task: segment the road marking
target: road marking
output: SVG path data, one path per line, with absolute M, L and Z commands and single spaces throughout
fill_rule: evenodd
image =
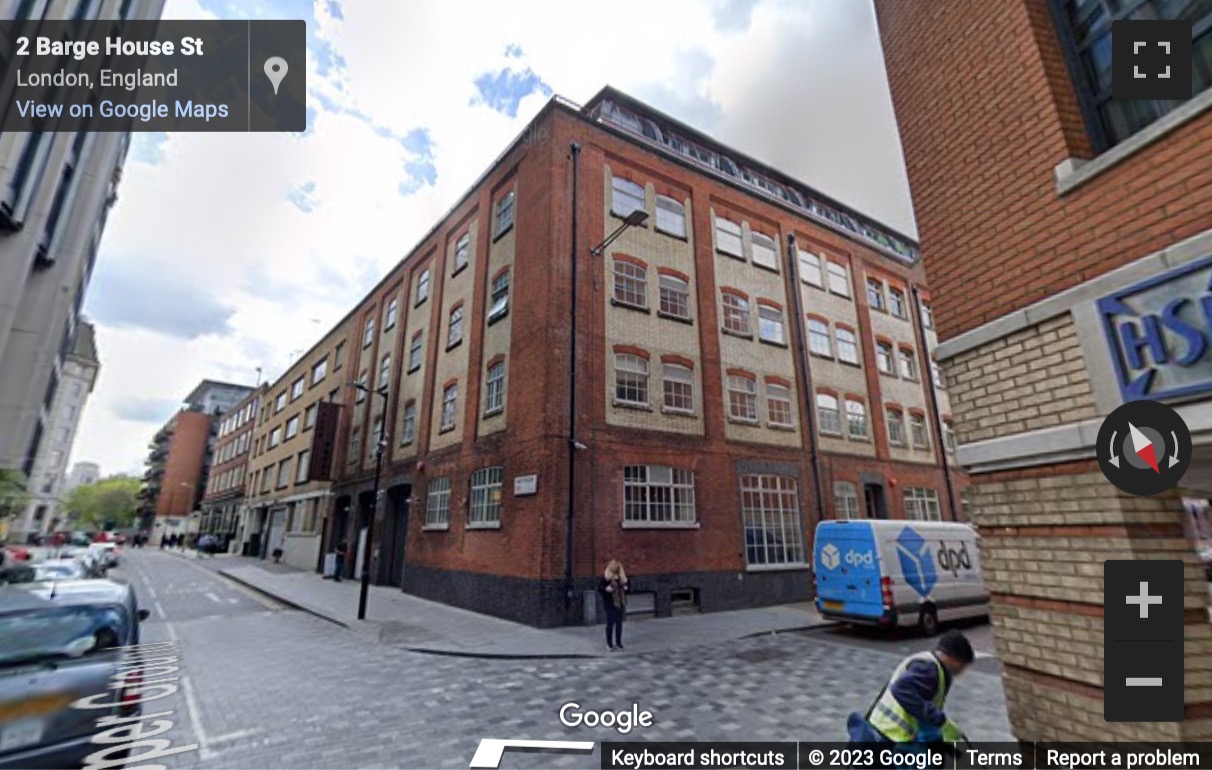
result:
M 228 597 L 227 601 L 232 604 L 238 604 L 240 600 L 234 597 Z
M 210 739 L 206 734 L 201 723 L 198 705 L 191 680 L 188 676 L 181 677 L 182 691 L 191 727 L 200 746 L 200 758 L 209 759 L 214 757 L 216 753 L 209 749 Z
M 975 653 L 975 657 L 977 660 L 986 659 L 995 659 L 996 655 L 994 654 L 976 651 Z
M 212 744 L 225 742 L 252 735 L 258 734 L 262 730 L 255 728 L 234 731 L 218 736 L 214 736 L 209 739 Z
M 165 611 L 163 607 L 157 599 L 154 603 L 154 606 L 161 620 L 167 620 L 167 616 Z
M 244 594 L 257 603 L 271 610 L 283 610 L 284 606 L 261 595 L 238 582 L 218 572 L 200 566 L 190 561 L 184 561 L 182 562 L 237 591 Z
M 216 603 L 221 603 L 221 600 L 212 592 L 207 591 L 205 594 L 209 599 Z

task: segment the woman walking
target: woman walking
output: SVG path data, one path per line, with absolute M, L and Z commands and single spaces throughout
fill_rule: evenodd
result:
M 626 613 L 627 595 L 629 591 L 628 579 L 621 563 L 616 559 L 611 559 L 607 565 L 599 585 L 599 590 L 606 609 L 606 638 L 609 649 L 624 649 L 622 641 L 622 624 Z

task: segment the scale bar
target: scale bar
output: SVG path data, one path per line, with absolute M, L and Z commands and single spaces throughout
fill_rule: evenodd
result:
M 1131 687 L 1159 687 L 1163 686 L 1163 679 L 1160 677 L 1126 677 L 1126 686 Z

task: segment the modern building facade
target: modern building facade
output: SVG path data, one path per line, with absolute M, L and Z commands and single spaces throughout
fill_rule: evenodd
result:
M 121 133 L 56 132 L 56 119 L 48 119 L 38 132 L 0 134 L 0 467 L 20 469 L 28 477 L 54 431 L 50 423 L 56 394 L 62 382 L 65 363 L 73 348 L 81 308 L 96 260 L 107 216 L 117 196 L 117 188 L 130 137 Z M 33 35 L 44 20 L 159 19 L 163 5 L 162 0 L 133 3 L 128 0 L 84 0 L 74 3 L 43 0 L 8 0 L 0 3 L 0 17 L 24 23 L 23 33 Z M 0 63 L 6 64 L 11 52 L 0 52 Z
M 1184 508 L 1183 495 L 1205 500 L 1212 489 L 1212 370 L 1207 349 L 1207 299 L 1212 271 L 1212 18 L 1207 3 L 1131 3 L 1019 0 L 988 4 L 901 0 L 875 4 L 940 333 L 938 357 L 949 386 L 959 444 L 958 461 L 970 474 L 970 512 L 982 535 L 982 550 L 1011 722 L 1020 740 L 1205 740 L 1212 732 L 1212 640 L 1206 579 L 1192 547 L 1201 529 Z M 1181 559 L 1186 562 L 1185 721 L 1107 725 L 1104 721 L 1104 559 Z M 1149 498 L 1127 496 L 1105 481 L 1093 446 L 1103 418 L 1122 403 L 1143 398 L 1173 404 L 1192 431 L 1196 451 L 1181 488 Z M 1174 65 L 1193 68 L 1195 93 L 1188 101 L 1116 101 L 1111 98 L 1111 24 L 1124 19 L 1186 18 L 1193 22 L 1193 60 Z
M 592 620 L 595 578 L 610 558 L 620 558 L 633 578 L 634 608 L 661 615 L 808 599 L 811 593 L 810 555 L 813 526 L 821 516 L 958 519 L 963 481 L 951 468 L 950 395 L 935 383 L 933 318 L 915 242 L 897 232 L 609 88 L 582 109 L 555 98 L 448 214 L 347 318 L 350 375 L 378 394 L 358 395 L 341 408 L 326 551 L 342 540 L 356 546 L 374 517 L 370 571 L 373 579 L 424 597 L 541 626 Z M 384 448 L 377 515 L 373 492 L 379 442 Z M 618 231 L 637 210 L 647 215 L 645 223 Z
M 41 442 L 33 464 L 28 488 L 30 497 L 23 516 L 18 518 L 11 530 L 14 538 L 25 539 L 64 528 L 59 509 L 62 495 L 67 491 L 66 478 L 67 465 L 82 414 L 94 386 L 100 365 L 96 348 L 94 326 L 82 320 L 76 327 L 72 348 L 62 362 L 60 379 L 51 403 L 47 434 Z
M 254 430 L 259 414 L 261 403 L 268 388 L 264 385 L 250 393 L 216 421 L 213 453 L 208 469 L 205 495 L 202 499 L 199 532 L 220 536 L 225 551 L 232 542 L 239 542 L 239 527 L 245 500 L 246 477 Z
M 151 441 L 141 493 L 140 526 L 157 543 L 162 536 L 197 532 L 201 517 L 199 506 L 206 493 L 209 471 L 221 418 L 254 390 L 250 386 L 204 380 L 187 397 L 183 407 L 158 430 Z
M 65 492 L 69 491 L 77 487 L 96 483 L 100 478 L 100 467 L 97 463 L 85 461 L 81 461 L 73 464 L 71 470 L 67 475 L 64 487 Z
M 241 525 L 241 550 L 247 555 L 268 558 L 278 551 L 284 564 L 307 569 L 322 568 L 321 536 L 331 508 L 329 497 L 334 432 L 341 404 L 352 398 L 351 344 L 347 341 L 348 321 L 343 321 L 268 387 L 261 401 L 247 471 L 245 511 Z

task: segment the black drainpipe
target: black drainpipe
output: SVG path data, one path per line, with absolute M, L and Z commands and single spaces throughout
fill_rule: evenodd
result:
M 568 455 L 568 493 L 566 519 L 565 597 L 566 610 L 572 607 L 574 596 L 573 573 L 575 489 L 576 421 L 577 317 L 578 243 L 579 158 L 581 147 L 575 141 L 571 144 L 572 176 L 571 249 L 570 335 L 569 354 L 569 404 L 567 449 Z
M 792 282 L 792 299 L 795 311 L 795 327 L 801 353 L 798 357 L 803 381 L 805 385 L 805 398 L 810 460 L 817 500 L 818 509 L 817 522 L 825 519 L 825 502 L 824 491 L 822 487 L 816 426 L 813 380 L 808 359 L 809 349 L 806 333 L 798 267 L 798 261 L 794 234 L 788 234 L 787 239 L 787 249 L 788 273 Z
M 910 284 L 913 301 L 914 322 L 920 343 L 926 368 L 923 372 L 923 378 L 926 382 L 933 422 L 934 422 L 940 459 L 953 521 L 959 521 L 959 517 L 951 477 L 946 445 L 942 435 L 942 421 L 939 409 L 931 359 L 924 327 L 922 320 L 921 301 L 917 286 Z

